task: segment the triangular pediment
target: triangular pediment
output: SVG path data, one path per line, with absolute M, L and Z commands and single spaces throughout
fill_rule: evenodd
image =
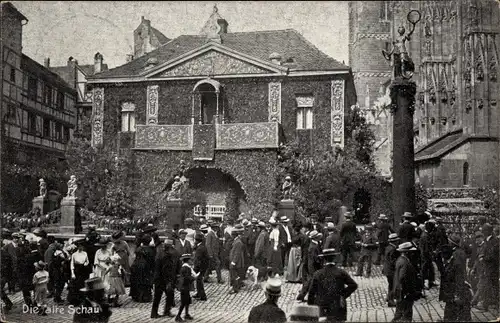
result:
M 160 78 L 179 77 L 211 76 L 224 75 L 254 75 L 282 73 L 283 67 L 279 66 L 273 66 L 274 64 L 256 59 L 231 50 L 227 50 L 220 45 L 205 46 L 184 56 L 163 64 L 157 68 L 147 73 L 146 77 Z

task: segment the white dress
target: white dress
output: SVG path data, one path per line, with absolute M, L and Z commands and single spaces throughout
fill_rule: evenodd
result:
M 105 274 L 110 265 L 110 261 L 111 253 L 109 250 L 98 249 L 95 255 L 94 265 L 94 273 L 95 277 L 101 277 L 105 282 Z

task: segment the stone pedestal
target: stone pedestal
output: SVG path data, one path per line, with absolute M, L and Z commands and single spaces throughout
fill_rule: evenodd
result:
M 171 228 L 176 224 L 182 226 L 182 225 L 184 221 L 184 217 L 185 205 L 182 199 L 173 199 L 171 200 L 167 200 L 166 203 L 166 210 L 164 214 L 165 220 L 167 221 L 165 221 L 168 227 Z
M 413 119 L 416 89 L 416 85 L 414 82 L 401 78 L 397 78 L 392 81 L 390 88 L 391 106 L 393 117 L 393 181 L 392 185 L 393 199 L 394 224 L 398 225 L 404 212 L 410 212 L 414 214 L 416 209 L 415 202 L 415 177 L 414 154 L 414 140 Z
M 32 202 L 33 207 L 32 207 L 34 211 L 37 208 L 39 208 L 42 214 L 45 214 L 49 212 L 50 206 L 50 202 L 48 198 L 47 197 L 37 196 L 39 197 L 35 197 Z
M 77 209 L 79 205 L 79 199 L 72 197 L 64 197 L 61 203 L 61 217 L 59 229 L 59 233 L 68 233 L 75 234 L 75 219 L 77 215 Z
M 279 215 L 282 216 L 287 216 L 288 219 L 294 223 L 295 223 L 296 219 L 295 213 L 294 200 L 288 199 L 284 200 L 281 200 L 279 206 Z

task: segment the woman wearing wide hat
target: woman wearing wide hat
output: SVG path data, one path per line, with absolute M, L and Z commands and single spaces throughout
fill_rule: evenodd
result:
M 131 284 L 130 295 L 134 301 L 141 302 L 150 302 L 152 299 L 152 291 L 155 257 L 155 252 L 154 247 L 149 246 L 152 239 L 149 234 L 144 234 L 141 240 L 141 244 L 136 251 L 136 257 L 131 268 Z
M 130 248 L 128 244 L 124 239 L 124 231 L 117 231 L 112 234 L 112 238 L 113 244 L 112 251 L 120 256 L 120 264 L 122 268 L 123 272 L 123 281 L 126 286 L 130 286 L 130 259 L 129 261 L 130 253 Z
M 94 275 L 97 277 L 101 277 L 105 281 L 105 274 L 110 266 L 111 260 L 110 261 L 111 255 L 111 251 L 108 250 L 108 242 L 106 238 L 101 238 L 94 246 L 101 248 L 97 250 L 94 259 Z
M 103 280 L 99 277 L 96 277 L 85 280 L 84 285 L 79 291 L 85 295 L 84 299 L 79 303 L 78 308 L 74 313 L 73 322 L 94 322 L 107 323 L 112 313 L 109 307 L 105 300 L 105 288 Z

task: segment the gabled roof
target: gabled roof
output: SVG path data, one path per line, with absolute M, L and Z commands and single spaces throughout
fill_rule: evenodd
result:
M 61 89 L 63 89 L 73 94 L 76 94 L 76 91 L 62 78 L 59 75 L 40 64 L 24 54 L 22 54 L 21 69 L 35 75 L 39 78 L 52 85 L 56 86 Z
M 493 140 L 497 141 L 498 139 L 494 137 L 482 135 L 474 135 L 464 134 L 462 128 L 442 136 L 418 149 L 415 153 L 415 161 L 418 162 L 441 157 L 450 151 L 458 147 L 468 140 Z
M 151 27 L 151 30 L 152 32 L 156 37 L 160 44 L 164 44 L 170 41 L 171 40 L 162 33 L 160 31 L 153 27 Z
M 294 65 L 289 66 L 291 71 L 334 71 L 343 70 L 348 71 L 349 67 L 323 53 L 296 31 L 292 29 L 283 30 L 228 33 L 220 34 L 223 46 L 243 54 L 271 63 L 269 55 L 276 52 L 280 54 L 283 62 L 291 58 L 294 62 Z M 120 77 L 131 77 L 138 76 L 144 72 L 145 65 L 149 58 L 155 57 L 160 64 L 167 62 L 205 45 L 207 42 L 207 37 L 203 35 L 181 35 L 151 52 L 128 63 L 98 74 L 92 79 Z
M 66 82 L 72 86 L 75 80 L 72 79 L 71 66 L 66 65 L 64 66 L 59 66 L 49 67 L 50 71 L 57 74 L 58 75 Z M 94 75 L 94 71 L 95 67 L 93 64 L 83 65 L 77 65 L 79 64 L 75 65 L 86 75 L 84 76 L 89 76 Z M 107 64 L 103 64 L 103 70 L 107 70 L 108 69 L 108 65 Z

